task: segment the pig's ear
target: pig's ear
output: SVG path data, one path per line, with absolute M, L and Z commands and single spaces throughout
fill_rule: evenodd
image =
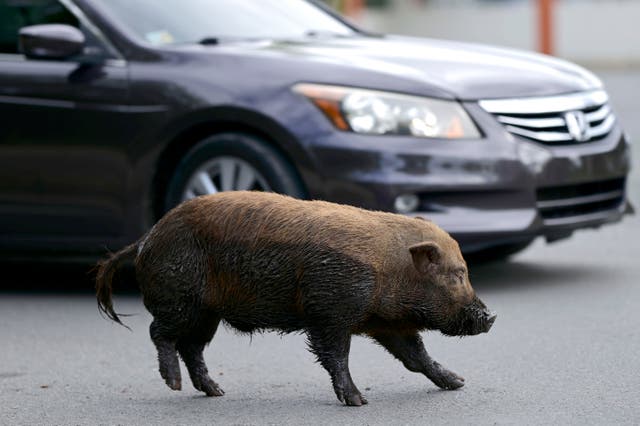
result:
M 439 263 L 441 258 L 441 251 L 439 246 L 434 242 L 428 241 L 416 244 L 409 247 L 409 250 L 412 256 L 413 264 L 418 271 L 423 273 L 427 272 L 429 265 L 435 265 Z

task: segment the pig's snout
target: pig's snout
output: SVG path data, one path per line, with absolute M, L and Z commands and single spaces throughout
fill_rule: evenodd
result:
M 467 330 L 469 335 L 484 333 L 488 332 L 493 325 L 497 317 L 497 313 L 486 308 L 486 306 L 477 298 L 467 312 L 471 317 L 475 317 L 474 319 L 470 318 L 470 323 L 471 327 Z
M 497 313 L 486 309 L 484 309 L 483 312 L 483 319 L 482 321 L 484 325 L 484 329 L 483 332 L 488 332 L 491 328 L 495 321 L 497 317 Z
M 447 325 L 440 330 L 447 335 L 462 336 L 475 335 L 488 332 L 494 323 L 497 317 L 496 313 L 488 309 L 481 300 L 476 297 L 473 301 L 460 310 L 458 314 L 449 321 Z

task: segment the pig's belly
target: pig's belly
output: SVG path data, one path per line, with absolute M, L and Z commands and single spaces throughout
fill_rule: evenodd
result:
M 211 307 L 220 314 L 223 320 L 236 329 L 245 332 L 263 329 L 275 329 L 287 332 L 298 330 L 304 326 L 303 322 L 304 312 L 300 278 L 296 273 L 296 265 L 300 264 L 298 259 L 285 253 L 262 253 L 262 256 L 247 256 L 247 251 L 232 257 L 227 250 L 227 262 L 218 262 L 210 284 L 210 297 Z
M 238 330 L 244 332 L 250 332 L 259 330 L 270 329 L 279 330 L 285 332 L 292 332 L 304 328 L 304 315 L 301 306 L 298 306 L 294 297 L 279 297 L 273 294 L 267 295 L 262 294 L 263 298 L 258 295 L 240 300 L 236 298 L 233 303 L 224 303 L 217 309 L 224 321 Z

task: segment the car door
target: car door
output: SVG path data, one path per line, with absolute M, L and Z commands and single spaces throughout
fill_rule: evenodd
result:
M 75 9 L 73 14 L 64 4 L 73 5 L 67 0 L 0 0 L 0 248 L 38 248 L 83 249 L 115 243 L 121 239 L 124 227 L 127 184 L 130 165 L 127 155 L 132 125 L 127 113 L 128 87 L 126 63 L 83 16 Z M 21 27 L 46 23 L 59 23 L 75 26 L 83 32 L 87 41 L 85 50 L 104 53 L 104 59 L 96 63 L 79 60 L 52 60 L 28 59 L 18 51 L 18 32 Z

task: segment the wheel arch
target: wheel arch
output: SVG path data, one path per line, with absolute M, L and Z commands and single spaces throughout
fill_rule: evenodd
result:
M 232 132 L 253 136 L 266 143 L 277 152 L 288 162 L 308 197 L 310 193 L 309 182 L 314 174 L 310 159 L 295 137 L 282 126 L 270 118 L 252 111 L 235 108 L 213 108 L 200 111 L 172 125 L 163 133 L 171 135 L 167 138 L 157 159 L 151 186 L 152 207 L 154 220 L 159 219 L 164 212 L 164 199 L 170 179 L 183 156 L 194 146 L 206 137 L 216 134 Z

